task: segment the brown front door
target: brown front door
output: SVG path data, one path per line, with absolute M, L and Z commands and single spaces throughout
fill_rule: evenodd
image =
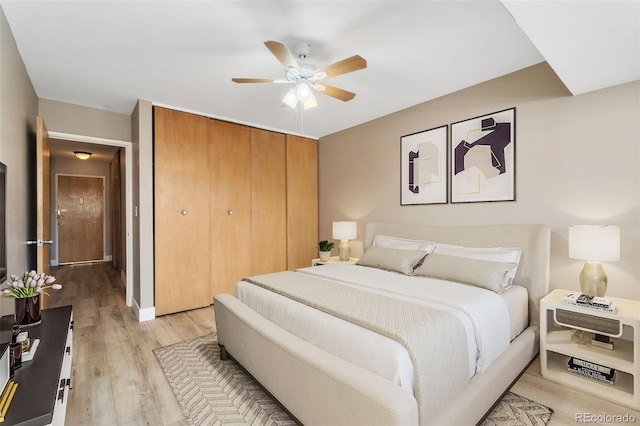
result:
M 93 261 L 102 261 L 104 257 L 103 247 L 104 235 L 104 177 L 90 177 L 58 175 L 58 236 L 59 240 L 58 249 L 59 264 Z

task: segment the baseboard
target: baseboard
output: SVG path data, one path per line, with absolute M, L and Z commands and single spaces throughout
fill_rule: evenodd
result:
M 139 322 L 143 322 L 155 319 L 155 307 L 145 308 L 144 309 L 139 307 L 137 300 L 133 299 L 133 306 L 134 312 Z

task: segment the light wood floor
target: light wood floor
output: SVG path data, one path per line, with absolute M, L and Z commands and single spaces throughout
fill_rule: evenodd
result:
M 180 425 L 185 424 L 174 396 L 152 351 L 156 348 L 209 333 L 215 330 L 213 307 L 206 308 L 160 317 L 155 320 L 139 323 L 130 309 L 125 306 L 125 287 L 120 275 L 108 264 L 55 267 L 52 272 L 63 286 L 61 291 L 51 291 L 51 307 L 73 304 L 74 326 L 72 386 L 67 413 L 67 425 Z M 576 413 L 619 415 L 630 413 L 635 416 L 636 424 L 640 424 L 640 413 L 568 387 L 557 385 L 541 377 L 539 363 L 537 359 L 527 370 L 512 389 L 516 393 L 549 406 L 555 411 L 549 426 L 576 424 Z

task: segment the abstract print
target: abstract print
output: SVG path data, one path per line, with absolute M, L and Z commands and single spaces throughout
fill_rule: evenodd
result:
M 509 201 L 515 199 L 515 187 L 514 183 L 515 173 L 515 108 L 506 110 L 452 124 L 452 175 L 451 186 L 452 202 L 497 201 Z
M 401 137 L 401 205 L 420 204 L 447 203 L 447 125 L 437 128 Z

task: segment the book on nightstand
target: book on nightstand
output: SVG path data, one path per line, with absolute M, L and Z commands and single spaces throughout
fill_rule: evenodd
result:
M 616 370 L 612 368 L 577 358 L 571 357 L 568 363 L 568 370 L 572 372 L 613 385 L 615 382 Z
M 616 311 L 616 305 L 611 299 L 589 295 L 577 292 L 568 292 L 562 297 L 562 301 L 567 304 L 605 311 L 615 313 Z

